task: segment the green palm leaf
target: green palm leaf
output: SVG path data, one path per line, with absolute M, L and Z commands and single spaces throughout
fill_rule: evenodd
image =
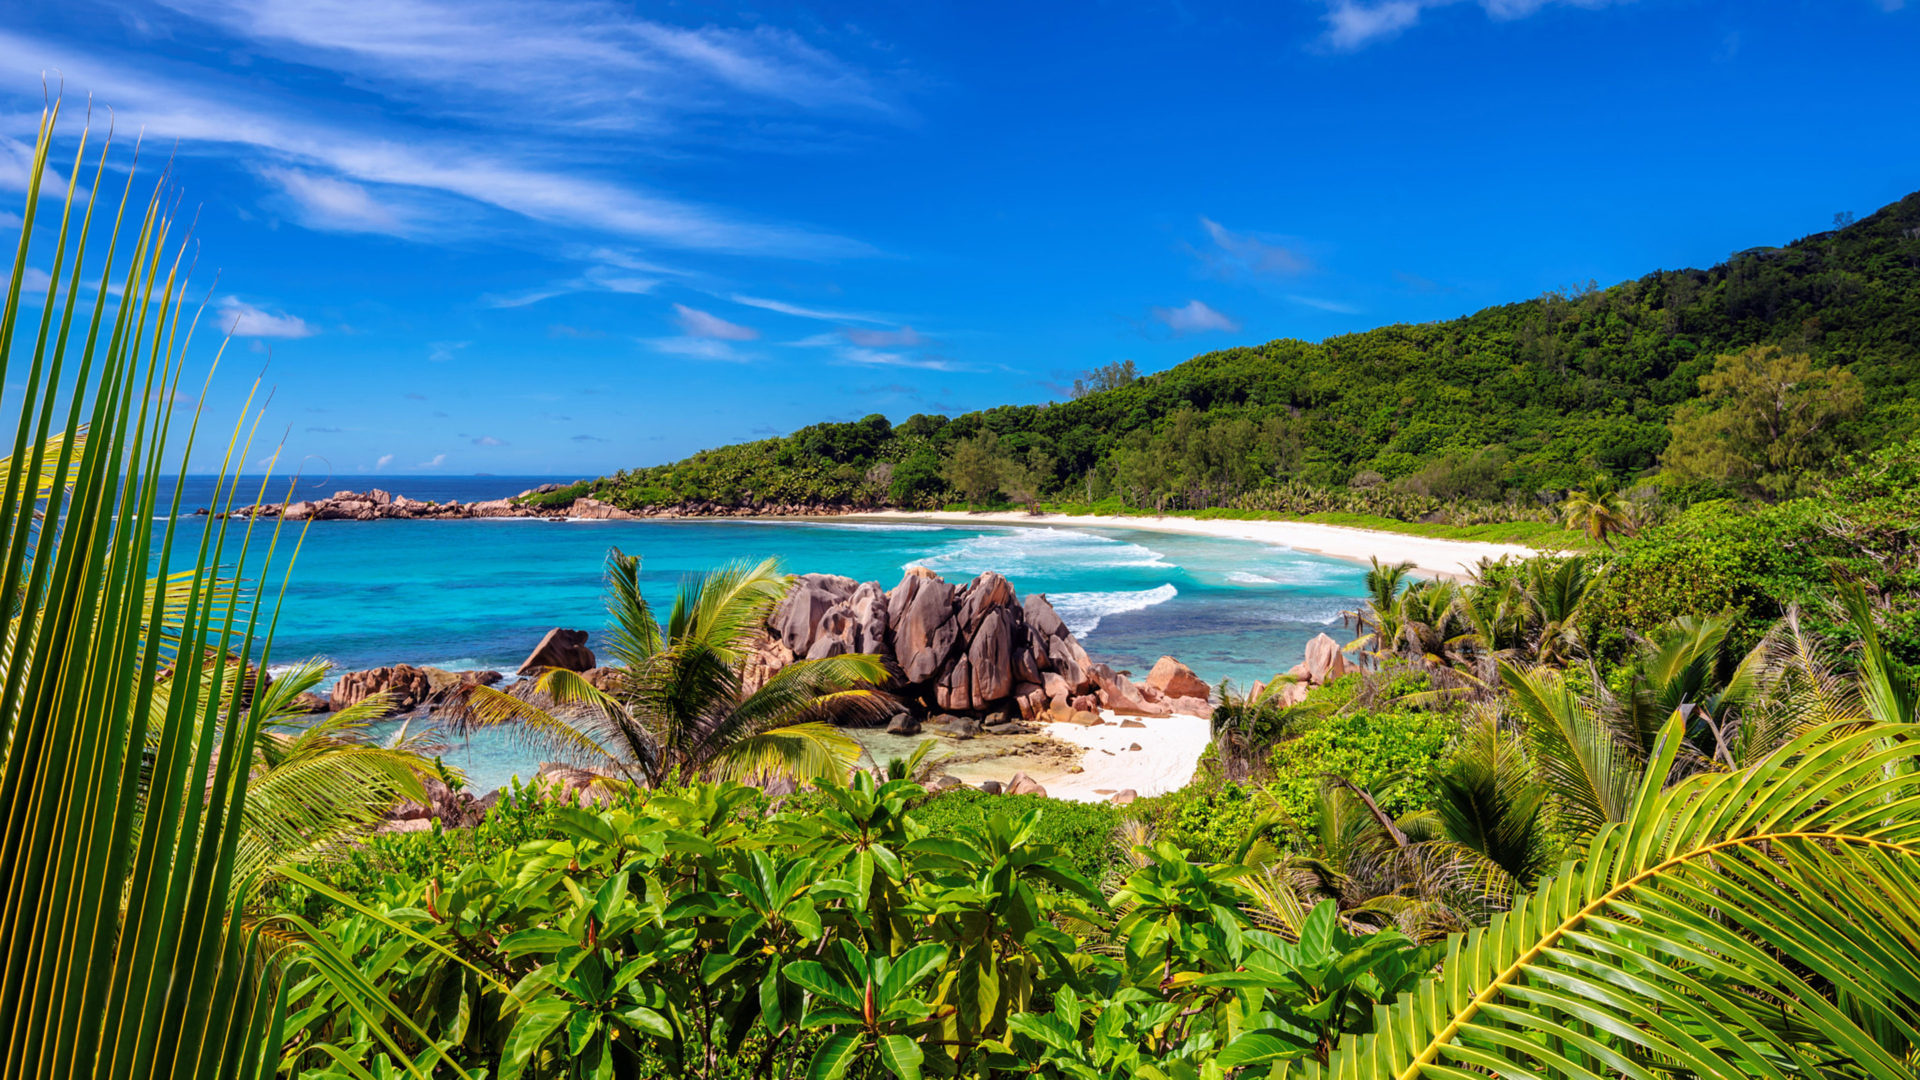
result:
M 1602 828 L 1579 863 L 1569 864 L 1482 929 L 1452 939 L 1442 969 L 1383 1015 L 1378 1033 L 1344 1042 L 1324 1066 L 1310 1065 L 1308 1075 L 1348 1077 L 1868 1076 L 1912 1077 L 1906 1049 L 1920 1042 L 1920 870 L 1920 731 L 1907 724 L 1808 732 L 1749 770 L 1701 774 L 1662 788 L 1685 734 L 1677 717 L 1662 730 L 1653 760 L 1624 820 Z
M 115 212 L 105 188 L 105 147 L 76 233 L 72 208 L 89 135 L 79 138 L 37 331 L 16 333 L 32 301 L 21 293 L 59 106 L 56 102 L 42 116 L 14 266 L 0 315 L 0 379 L 21 386 L 17 430 L 0 485 L 0 595 L 12 598 L 10 646 L 0 661 L 0 877 L 7 885 L 0 917 L 0 1076 L 244 1076 L 273 1070 L 281 1001 L 277 967 L 264 959 L 237 906 L 249 872 L 236 861 L 247 818 L 251 754 L 265 717 L 258 703 L 242 707 L 239 694 L 206 691 L 230 682 L 228 655 L 253 653 L 260 605 L 240 591 L 252 549 L 241 536 L 233 579 L 214 573 L 229 548 L 229 521 L 208 522 L 190 570 L 171 568 L 178 482 L 163 507 L 160 474 L 187 472 L 186 456 L 169 443 L 174 397 L 193 328 L 178 309 L 182 244 L 163 186 L 142 207 L 133 202 L 133 174 Z M 102 210 L 109 246 L 90 292 L 81 281 L 95 210 Z M 180 660 L 164 694 L 155 676 L 177 654 Z M 238 428 L 222 469 L 249 449 Z M 157 539 L 152 524 L 162 508 L 169 524 Z M 130 204 L 138 225 L 122 236 Z

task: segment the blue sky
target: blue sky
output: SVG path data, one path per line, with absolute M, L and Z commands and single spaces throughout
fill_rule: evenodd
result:
M 661 4 L 175 0 L 157 4 L 12 1 L 0 40 L 0 222 L 14 225 L 44 69 L 61 73 L 71 106 L 89 91 L 155 154 L 177 147 L 177 184 L 199 212 L 197 282 L 236 337 L 214 410 L 231 410 L 263 361 L 275 393 L 267 425 L 309 473 L 597 473 L 831 419 L 1056 399 L 1079 370 L 1123 358 L 1155 371 L 1212 348 L 1440 318 L 1594 279 L 1603 284 L 1825 229 L 1836 211 L 1868 212 L 1919 187 L 1919 6 L 1891 0 L 1288 0 L 1254 4 Z

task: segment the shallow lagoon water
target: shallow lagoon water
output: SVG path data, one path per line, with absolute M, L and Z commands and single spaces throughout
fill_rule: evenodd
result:
M 778 556 L 788 571 L 833 573 L 893 585 L 908 565 L 925 565 L 957 583 L 989 569 L 1006 575 L 1020 593 L 1045 592 L 1094 658 L 1141 677 L 1159 655 L 1175 655 L 1212 683 L 1227 678 L 1242 686 L 1297 663 L 1306 640 L 1325 629 L 1339 636 L 1339 618 L 1361 592 L 1364 566 L 1252 542 L 1128 530 L 808 521 L 552 522 L 535 518 L 457 521 L 315 522 L 307 529 L 281 613 L 272 664 L 320 655 L 348 670 L 396 663 L 512 671 L 546 630 L 561 625 L 597 632 L 606 622 L 601 590 L 604 559 L 611 546 L 642 557 L 643 590 L 663 615 L 681 580 L 729 561 Z M 482 791 L 537 769 L 537 758 L 505 738 L 486 738 L 448 755 Z M 416 497 L 489 498 L 532 486 L 525 477 L 433 487 L 407 478 L 382 485 Z M 185 554 L 198 544 L 205 518 L 180 521 L 175 548 Z M 262 551 L 271 522 L 256 525 L 255 548 Z M 295 534 L 290 526 L 281 537 L 283 556 Z

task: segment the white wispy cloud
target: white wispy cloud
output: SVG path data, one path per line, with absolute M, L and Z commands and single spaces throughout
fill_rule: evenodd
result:
M 1336 50 L 1351 51 L 1394 36 L 1418 24 L 1424 11 L 1461 4 L 1468 0 L 1326 0 L 1324 44 Z M 1603 8 L 1631 0 L 1472 0 L 1493 20 L 1511 20 L 1527 17 L 1546 7 L 1557 5 L 1589 9 Z
M 378 457 L 373 468 L 377 471 L 384 469 L 393 462 L 395 455 L 388 453 Z
M 1330 312 L 1345 314 L 1361 314 L 1361 308 L 1342 302 L 1323 298 L 1297 294 L 1287 294 L 1287 299 L 1297 304 Z
M 233 296 L 223 296 L 216 303 L 217 327 L 223 331 L 230 331 L 234 337 L 295 339 L 309 337 L 319 333 L 318 329 L 296 315 L 270 312 Z
M 885 326 L 894 324 L 892 320 L 869 314 L 826 310 L 807 307 L 776 300 L 737 294 L 726 296 L 733 303 L 792 316 L 822 321 L 844 323 L 851 322 Z
M 624 6 L 590 0 L 547 0 L 535 5 L 498 0 L 282 0 L 163 0 L 167 6 L 245 38 L 255 47 L 415 98 L 427 107 L 460 112 L 487 102 L 505 104 L 527 121 L 557 120 L 591 129 L 659 130 L 680 114 L 726 108 L 766 111 L 796 110 L 898 115 L 904 111 L 889 91 L 856 66 L 792 32 L 763 23 L 739 29 L 717 26 L 683 27 L 639 17 Z
M 553 149 L 495 135 L 368 123 L 355 127 L 307 116 L 286 100 L 262 101 L 246 85 L 199 71 L 195 85 L 140 69 L 136 61 L 102 60 L 0 29 L 0 76 L 20 83 L 53 66 L 65 72 L 69 86 L 88 88 L 98 100 L 118 105 L 117 123 L 146 133 L 148 139 L 177 139 L 187 144 L 224 146 L 260 155 L 271 165 L 299 168 L 311 176 L 354 184 L 409 188 L 452 200 L 449 206 L 479 204 L 544 223 L 630 236 L 685 249 L 802 258 L 861 256 L 872 252 L 865 243 L 809 229 L 745 220 L 723 211 L 594 177 L 576 161 L 565 168 L 546 168 Z
M 875 330 L 855 328 L 849 328 L 842 331 L 847 340 L 856 346 L 876 348 L 901 347 L 910 347 L 924 344 L 926 339 L 910 326 L 903 326 L 894 330 Z
M 446 453 L 437 453 L 429 460 L 419 463 L 415 468 L 437 468 L 444 464 L 447 458 Z
M 753 355 L 740 352 L 726 341 L 710 338 L 682 337 L 642 339 L 641 343 L 663 354 L 710 361 L 742 363 L 757 359 Z
M 18 214 L 7 211 L 0 211 L 0 228 L 20 228 L 24 223 L 23 218 Z
M 433 362 L 439 362 L 443 363 L 454 359 L 458 352 L 470 346 L 472 341 L 435 341 L 428 344 L 428 361 Z
M 495 308 L 510 308 L 526 306 L 559 296 L 581 293 L 608 293 L 633 295 L 649 293 L 669 276 L 688 276 L 686 271 L 662 265 L 620 250 L 603 247 L 584 252 L 580 257 L 589 264 L 579 275 L 513 293 L 485 295 L 481 299 L 482 303 Z
M 278 187 L 294 208 L 298 219 L 307 227 L 330 231 L 375 233 L 402 236 L 412 235 L 418 230 L 402 218 L 393 206 L 378 199 L 363 185 L 299 169 L 267 164 L 257 170 L 261 178 Z
M 1213 331 L 1236 331 L 1241 325 L 1230 317 L 1195 298 L 1180 307 L 1154 307 L 1152 314 L 1176 334 L 1195 333 Z
M 964 366 L 949 358 L 924 355 L 911 355 L 903 353 L 869 348 L 851 347 L 837 350 L 835 356 L 837 362 L 857 366 L 906 368 L 941 371 L 952 371 L 965 370 Z
M 1233 231 L 1206 217 L 1199 219 L 1212 245 L 1195 252 L 1218 276 L 1231 278 L 1245 275 L 1290 276 L 1309 272 L 1313 267 L 1313 262 L 1286 238 Z
M 747 341 L 757 339 L 760 335 L 756 329 L 739 324 L 733 323 L 704 311 L 675 303 L 674 308 L 676 319 L 684 334 L 691 338 L 714 339 L 725 341 Z
M 476 446 L 485 447 L 501 447 L 509 444 L 505 441 L 489 435 L 483 435 L 474 438 L 470 441 Z

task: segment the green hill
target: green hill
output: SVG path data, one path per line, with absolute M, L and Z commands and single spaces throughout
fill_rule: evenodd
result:
M 884 418 L 814 425 L 783 437 L 707 450 L 674 464 L 625 471 L 589 485 L 601 497 L 630 508 L 708 502 L 729 506 L 792 504 L 930 507 L 956 501 L 1100 501 L 1164 509 L 1275 508 L 1273 490 L 1319 491 L 1320 509 L 1366 509 L 1409 520 L 1444 500 L 1465 500 L 1537 515 L 1549 492 L 1653 477 L 1679 501 L 1720 493 L 1788 494 L 1845 454 L 1920 431 L 1920 192 L 1856 223 L 1779 247 L 1747 250 L 1710 269 L 1661 271 L 1605 289 L 1555 293 L 1437 323 L 1389 326 L 1314 343 L 1289 339 L 1204 354 L 1158 374 L 1094 373 L 1113 387 L 1047 406 L 1004 406 L 952 418 L 918 415 L 894 426 Z M 1702 396 L 1701 377 L 1714 371 L 1717 358 L 1760 344 L 1808 358 L 1814 394 L 1840 402 L 1818 427 L 1758 439 L 1776 446 L 1772 480 L 1721 470 L 1660 470 L 1678 409 Z M 1730 436 L 1695 428 L 1702 442 L 1718 445 Z

